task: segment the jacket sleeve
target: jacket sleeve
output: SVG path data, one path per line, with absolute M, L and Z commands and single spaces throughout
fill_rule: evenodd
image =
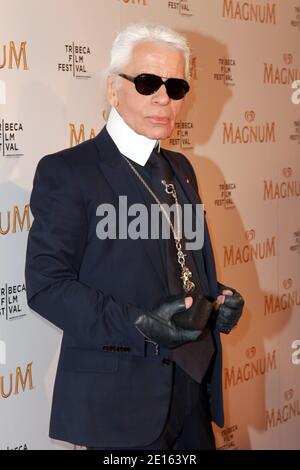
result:
M 36 169 L 30 201 L 30 206 L 34 219 L 29 233 L 26 257 L 25 276 L 28 305 L 39 314 L 71 336 L 84 347 L 99 348 L 111 341 L 129 346 L 133 354 L 144 355 L 144 339 L 132 324 L 141 313 L 139 309 L 128 304 L 117 303 L 113 297 L 80 282 L 78 278 L 87 238 L 88 221 L 83 198 L 70 166 L 62 155 L 49 155 L 41 159 Z

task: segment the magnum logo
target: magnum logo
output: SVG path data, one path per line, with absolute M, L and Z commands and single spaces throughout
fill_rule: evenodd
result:
M 296 80 L 300 79 L 300 68 L 291 67 L 293 61 L 293 57 L 291 53 L 284 53 L 283 56 L 283 60 L 286 66 L 276 66 L 271 63 L 264 63 L 264 76 L 263 81 L 265 84 L 280 85 L 290 85 Z
M 3 235 L 13 234 L 19 232 L 23 232 L 25 229 L 28 233 L 31 227 L 30 214 L 30 210 L 29 212 L 30 205 L 26 204 L 21 212 L 19 206 L 14 206 L 12 210 L 8 210 L 4 216 L 4 213 L 0 212 L 0 236 Z
M 300 196 L 300 180 L 293 179 L 289 179 L 293 174 L 292 168 L 288 167 L 287 168 L 283 168 L 282 172 L 283 176 L 288 180 L 284 181 L 275 182 L 271 180 L 268 181 L 264 180 L 264 200 L 285 199 L 285 198 L 298 197 Z
M 256 377 L 264 375 L 272 371 L 277 369 L 276 350 L 274 350 L 270 353 L 268 353 L 264 356 L 259 358 L 255 357 L 256 355 L 256 349 L 253 345 L 251 348 L 247 349 L 246 354 L 248 361 L 243 364 L 239 366 L 233 366 L 230 368 L 224 368 L 224 383 L 225 389 L 247 382 L 256 378 Z
M 0 156 L 7 157 L 7 158 L 12 157 L 19 157 L 24 155 L 21 153 L 17 143 L 18 135 L 23 132 L 23 124 L 16 122 L 6 122 L 3 118 L 0 122 Z
M 148 2 L 148 0 L 122 0 L 123 3 L 126 4 L 140 5 L 147 6 Z
M 223 10 L 222 15 L 224 18 L 228 18 L 236 20 L 240 20 L 254 22 L 269 24 L 276 24 L 276 12 L 277 4 L 268 2 L 262 4 L 246 1 L 223 0 Z
M 272 238 L 268 238 L 264 241 L 260 241 L 255 243 L 248 243 L 244 245 L 239 247 L 234 245 L 224 246 L 224 257 L 223 261 L 224 267 L 231 265 L 236 265 L 251 262 L 254 260 L 261 260 L 276 256 L 276 238 L 274 235 Z M 252 242 L 254 241 L 256 235 L 254 230 L 250 230 L 245 233 L 246 239 Z
M 74 147 L 73 146 L 85 141 L 86 139 L 86 135 L 85 128 L 84 124 L 80 124 L 79 130 L 77 129 L 76 128 L 75 124 L 71 123 L 69 123 L 70 129 L 70 147 Z M 92 128 L 89 133 L 89 138 L 94 138 L 95 136 L 95 130 Z
M 276 142 L 275 133 L 275 121 L 268 123 L 255 125 L 251 124 L 255 119 L 255 111 L 246 111 L 244 115 L 245 119 L 248 124 L 244 125 L 236 125 L 232 122 L 228 123 L 224 122 L 223 125 L 223 137 L 222 144 L 241 144 L 264 143 Z
M 280 312 L 282 312 L 300 305 L 300 289 L 293 289 L 293 282 L 290 278 L 283 281 L 283 287 L 287 292 L 277 295 L 271 294 L 264 296 L 264 316 Z
M 86 58 L 91 55 L 91 51 L 89 46 L 81 45 L 77 45 L 73 42 L 72 44 L 65 44 L 66 63 L 58 63 L 58 71 L 63 72 L 72 73 L 73 77 L 77 79 L 88 79 L 92 77 L 87 73 L 86 64 Z
M 22 41 L 17 47 L 14 41 L 10 41 L 9 45 L 2 44 L 2 52 L 0 52 L 0 69 L 8 68 L 10 70 L 15 68 L 18 69 L 23 67 L 23 70 L 29 70 L 27 59 L 26 51 L 26 47 L 27 41 Z
M 32 374 L 32 362 L 30 362 L 23 371 L 20 366 L 16 367 L 15 371 L 11 373 L 7 376 L 0 375 L 0 398 L 5 399 L 15 396 L 22 392 L 30 391 L 34 389 Z
M 265 424 L 266 430 L 276 427 L 283 424 L 288 421 L 294 418 L 297 418 L 300 414 L 299 400 L 295 399 L 295 395 L 293 389 L 288 389 L 284 394 L 285 401 L 288 402 L 280 408 L 271 408 L 270 410 L 266 410 L 265 415 Z

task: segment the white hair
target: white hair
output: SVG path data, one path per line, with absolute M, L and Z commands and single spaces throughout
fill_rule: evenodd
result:
M 187 40 L 184 36 L 165 26 L 153 24 L 141 23 L 136 23 L 130 25 L 120 32 L 115 39 L 111 50 L 110 63 L 107 73 L 109 75 L 116 75 L 121 72 L 124 67 L 129 64 L 132 54 L 134 48 L 137 43 L 152 41 L 157 43 L 164 44 L 182 51 L 185 59 L 185 78 L 188 79 L 189 75 L 190 49 Z

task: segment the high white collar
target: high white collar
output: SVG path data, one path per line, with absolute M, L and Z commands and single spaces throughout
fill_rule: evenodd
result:
M 110 112 L 106 126 L 107 131 L 121 153 L 130 159 L 144 167 L 154 148 L 160 142 L 158 141 L 136 133 L 134 130 L 129 127 L 114 107 L 113 107 Z

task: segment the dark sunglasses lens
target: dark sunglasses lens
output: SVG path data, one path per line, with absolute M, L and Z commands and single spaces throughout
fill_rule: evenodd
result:
M 134 82 L 136 87 L 136 89 L 140 94 L 144 95 L 148 95 L 152 94 L 156 91 L 158 90 L 162 83 L 160 77 L 154 75 L 148 74 L 144 74 L 136 77 Z
M 177 100 L 182 99 L 189 90 L 189 86 L 187 82 L 185 80 L 179 79 L 168 79 L 166 83 L 167 92 L 170 98 L 174 100 Z

